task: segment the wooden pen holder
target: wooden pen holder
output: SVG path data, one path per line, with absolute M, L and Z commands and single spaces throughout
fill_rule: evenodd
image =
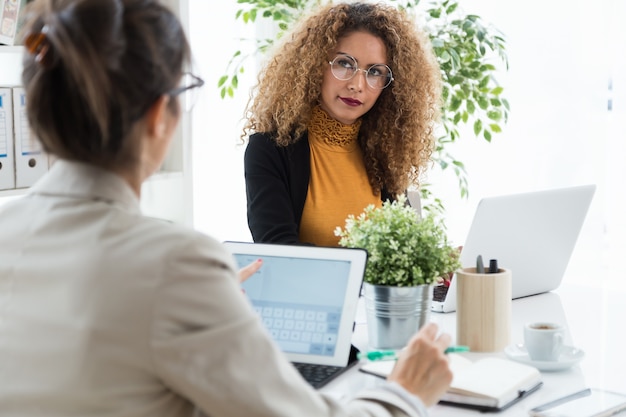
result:
M 512 299 L 511 284 L 512 275 L 510 270 L 501 268 L 495 273 L 477 273 L 475 268 L 464 268 L 456 272 L 457 298 L 457 344 L 469 346 L 471 351 L 480 352 L 494 352 L 503 350 L 510 343 L 510 335 Z

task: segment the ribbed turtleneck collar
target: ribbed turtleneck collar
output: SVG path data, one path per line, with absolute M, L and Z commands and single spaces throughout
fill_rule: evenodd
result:
M 321 139 L 327 144 L 334 145 L 344 146 L 353 142 L 357 139 L 361 123 L 360 119 L 349 126 L 331 118 L 321 107 L 316 106 L 313 110 L 311 119 L 308 128 L 309 134 Z

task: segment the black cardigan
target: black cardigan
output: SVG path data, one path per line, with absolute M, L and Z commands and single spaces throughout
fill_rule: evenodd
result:
M 308 138 L 306 134 L 293 144 L 285 147 L 276 145 L 270 134 L 264 133 L 251 134 L 244 156 L 244 165 L 247 201 L 247 215 L 249 228 L 255 242 L 280 243 L 294 244 L 299 243 L 299 227 L 307 194 L 310 177 L 310 151 Z M 380 196 L 383 201 L 394 198 L 384 189 Z

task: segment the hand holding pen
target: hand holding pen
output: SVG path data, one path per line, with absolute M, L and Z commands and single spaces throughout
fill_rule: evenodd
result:
M 400 352 L 393 370 L 387 379 L 391 382 L 395 382 L 399 384 L 412 394 L 420 398 L 426 407 L 434 405 L 448 389 L 452 380 L 452 374 L 449 367 L 449 363 L 444 352 L 450 344 L 451 339 L 449 335 L 444 333 L 439 334 L 438 327 L 435 323 L 427 323 L 411 339 L 405 348 Z

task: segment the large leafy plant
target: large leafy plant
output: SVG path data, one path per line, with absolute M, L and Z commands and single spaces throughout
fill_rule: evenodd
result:
M 496 75 L 501 66 L 508 70 L 508 63 L 503 35 L 496 29 L 485 24 L 479 16 L 465 13 L 460 10 L 458 0 L 433 0 L 423 7 L 419 6 L 420 0 L 387 0 L 414 15 L 418 25 L 428 32 L 442 72 L 443 87 L 442 127 L 432 159 L 444 170 L 451 168 L 457 177 L 461 197 L 468 197 L 468 182 L 464 164 L 450 153 L 450 146 L 461 137 L 461 125 L 470 126 L 475 136 L 490 142 L 495 134 L 501 131 L 508 118 L 509 104 L 502 94 L 503 88 L 496 79 Z M 235 19 L 248 23 L 257 22 L 261 19 L 275 23 L 277 36 L 273 38 L 255 39 L 253 51 L 249 54 L 237 49 L 228 64 L 227 73 L 219 79 L 218 84 L 222 98 L 234 96 L 239 83 L 239 76 L 244 73 L 247 59 L 265 51 L 293 25 L 304 13 L 321 4 L 332 3 L 332 0 L 236 0 L 243 7 L 236 12 Z M 426 185 L 421 190 L 423 199 L 432 201 L 441 208 L 441 203 L 432 196 Z
M 413 286 L 433 283 L 438 279 L 459 268 L 458 251 L 448 243 L 445 226 L 433 213 L 428 213 L 422 218 L 414 209 L 407 205 L 405 197 L 401 196 L 395 202 L 385 201 L 380 209 L 370 205 L 358 216 L 351 215 L 346 219 L 345 228 L 337 228 L 335 234 L 340 237 L 339 246 L 363 248 L 368 251 L 368 259 L 364 280 L 370 284 L 400 286 Z

